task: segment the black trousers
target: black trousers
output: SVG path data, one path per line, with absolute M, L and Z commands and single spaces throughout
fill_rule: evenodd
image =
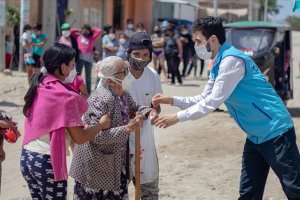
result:
M 182 59 L 183 63 L 182 76 L 184 77 L 186 74 L 187 67 L 189 63 L 190 59 L 190 54 L 188 53 L 183 53 L 183 58 Z
M 166 55 L 166 59 L 168 68 L 168 73 L 172 72 L 171 73 L 172 77 L 171 78 L 171 83 L 174 84 L 175 84 L 175 78 L 176 76 L 178 81 L 181 85 L 182 81 L 181 76 L 179 70 L 180 59 L 179 58 L 176 53 L 176 55 Z
M 242 167 L 240 183 L 240 195 L 239 200 L 262 200 L 265 186 L 270 167 L 271 167 L 279 179 L 285 194 L 289 200 L 300 200 L 300 158 L 298 149 L 296 143 L 296 137 L 294 128 L 292 128 L 285 133 L 261 144 L 255 144 L 247 139 L 244 148 L 242 163 Z

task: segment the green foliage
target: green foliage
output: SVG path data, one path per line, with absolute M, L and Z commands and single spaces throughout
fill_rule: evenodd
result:
M 268 8 L 267 12 L 270 14 L 275 15 L 273 14 L 278 14 L 279 12 L 279 8 L 281 8 L 281 6 L 277 5 L 277 0 L 268 0 Z M 259 11 L 262 16 L 264 12 L 265 2 L 267 0 L 258 0 L 258 1 L 260 5 L 260 11 Z
M 19 7 L 7 5 L 6 8 L 6 26 L 13 27 L 20 24 L 20 12 L 18 8 Z
M 286 20 L 292 28 L 293 30 L 300 31 L 300 17 L 294 16 L 290 16 L 286 18 Z

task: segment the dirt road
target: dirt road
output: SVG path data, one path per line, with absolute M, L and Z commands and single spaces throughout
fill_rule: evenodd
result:
M 238 195 L 240 170 L 241 170 L 241 157 L 243 146 L 246 136 L 238 127 L 230 116 L 225 112 L 215 112 L 197 121 L 182 123 L 167 129 L 156 129 L 156 141 L 159 158 L 160 168 L 160 199 L 165 200 L 173 199 L 182 200 L 230 200 L 237 199 Z M 5 144 L 5 149 L 7 153 L 7 157 L 3 165 L 2 190 L 0 199 L 7 200 L 12 200 L 29 199 L 29 192 L 25 182 L 20 172 L 19 161 L 21 149 L 21 139 L 15 144 Z M 22 73 L 14 73 L 14 76 L 5 76 L 0 73 L 0 110 L 4 110 L 10 115 L 19 123 L 20 131 L 23 132 L 23 117 L 22 112 L 23 98 L 27 88 L 26 74 Z M 205 80 L 186 80 L 183 86 L 179 87 L 163 85 L 164 93 L 171 95 L 190 96 L 198 94 L 202 91 L 205 84 Z M 300 79 L 294 79 L 294 83 L 295 91 L 294 100 L 288 102 L 288 106 L 294 118 L 295 126 L 298 137 L 297 143 L 300 145 L 299 135 L 300 133 Z M 271 170 L 266 186 L 264 199 L 282 200 L 286 199 L 277 178 Z M 294 77 L 299 73 L 298 68 L 300 45 L 300 33 L 298 32 L 293 34 Z M 164 106 L 162 109 L 164 114 L 176 112 L 178 109 Z M 69 180 L 69 195 L 71 200 L 73 186 L 73 181 Z M 133 187 L 130 186 L 131 195 L 133 198 Z

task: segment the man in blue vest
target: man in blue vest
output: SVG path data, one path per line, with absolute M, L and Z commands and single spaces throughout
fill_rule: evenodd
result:
M 266 79 L 252 59 L 235 48 L 226 43 L 225 30 L 220 19 L 212 17 L 204 17 L 195 21 L 193 25 L 193 36 L 195 40 L 195 50 L 198 56 L 202 59 L 213 59 L 213 67 L 210 74 L 210 78 L 202 94 L 194 97 L 170 97 L 159 94 L 153 97 L 153 105 L 169 104 L 183 109 L 177 113 L 157 118 L 154 123 L 159 127 L 166 128 L 179 122 L 183 122 L 189 120 L 195 120 L 205 116 L 216 109 L 224 102 L 230 114 L 243 131 L 247 134 L 242 160 L 242 167 L 240 183 L 240 200 L 262 200 L 264 189 L 270 166 L 281 181 L 283 190 L 288 198 L 290 200 L 300 199 L 300 158 L 298 149 L 296 143 L 296 139 L 293 121 L 286 107 L 271 85 Z

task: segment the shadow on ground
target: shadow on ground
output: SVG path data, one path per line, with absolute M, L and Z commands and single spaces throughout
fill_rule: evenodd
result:
M 198 87 L 201 85 L 197 84 L 187 84 L 183 83 L 185 84 L 178 86 L 179 87 Z
M 290 113 L 292 117 L 299 118 L 300 116 L 300 108 L 288 108 L 288 110 Z
M 0 101 L 0 106 L 9 107 L 21 107 L 24 105 L 19 105 L 12 102 L 2 101 Z

